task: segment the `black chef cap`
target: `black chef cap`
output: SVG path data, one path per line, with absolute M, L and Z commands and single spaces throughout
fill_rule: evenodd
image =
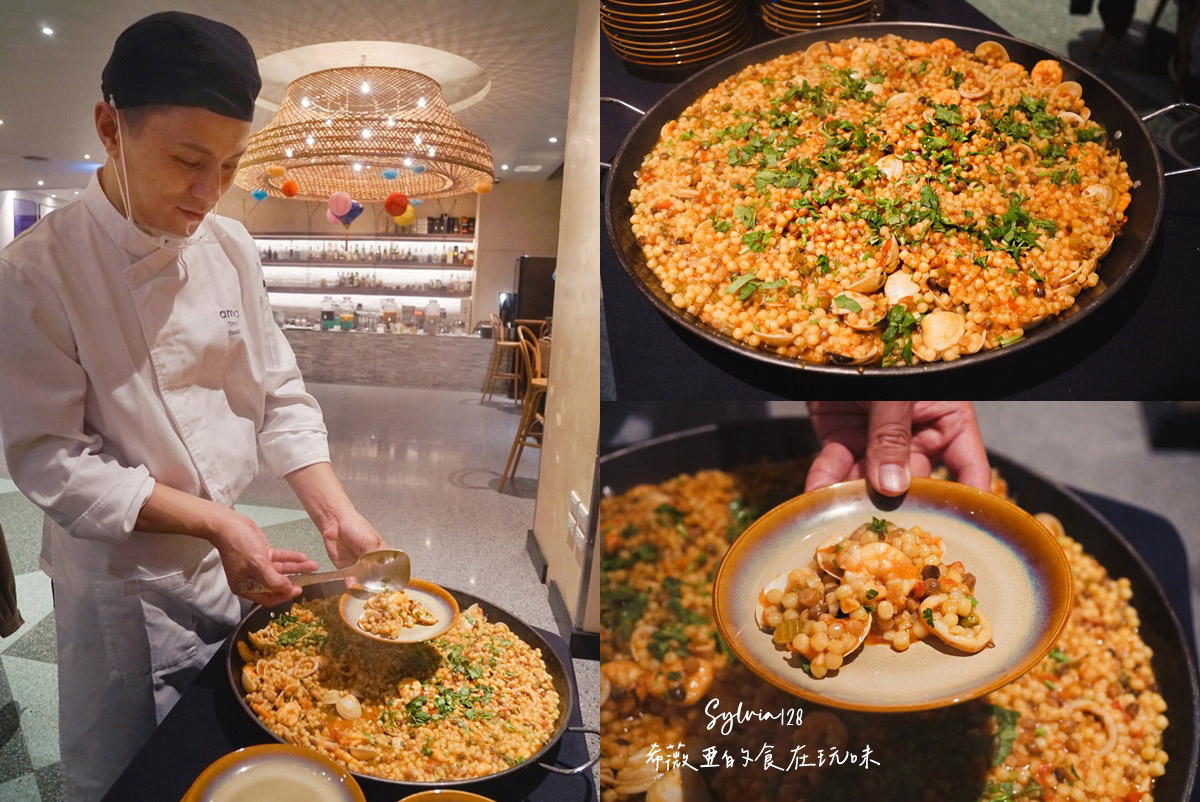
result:
M 254 102 L 262 84 L 252 48 L 244 36 L 230 26 L 195 15 L 179 12 L 164 12 L 151 15 L 133 24 L 118 37 L 111 56 L 102 73 L 102 91 L 105 102 L 114 95 L 118 109 L 149 105 L 200 106 L 222 115 L 246 121 L 253 120 Z

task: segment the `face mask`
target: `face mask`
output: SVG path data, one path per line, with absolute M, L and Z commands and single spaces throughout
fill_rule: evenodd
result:
M 123 136 L 114 96 L 110 95 L 109 102 L 117 119 L 117 126 L 119 153 L 121 164 L 121 174 L 116 176 L 119 190 L 129 228 L 138 234 L 143 241 L 157 249 L 181 251 L 193 245 L 215 241 L 215 209 L 210 212 L 191 232 L 188 236 L 182 236 L 137 223 L 132 217 L 131 193 L 126 168 L 126 156 L 123 149 Z

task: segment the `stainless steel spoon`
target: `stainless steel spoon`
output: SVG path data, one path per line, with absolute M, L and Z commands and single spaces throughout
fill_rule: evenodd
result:
M 302 587 L 312 584 L 353 576 L 368 592 L 377 593 L 387 590 L 403 590 L 410 581 L 411 567 L 409 556 L 404 551 L 397 549 L 379 549 L 362 554 L 352 566 L 334 571 L 292 574 L 285 575 L 294 585 Z M 269 592 L 267 588 L 258 581 L 248 580 L 238 584 L 238 593 L 249 594 Z

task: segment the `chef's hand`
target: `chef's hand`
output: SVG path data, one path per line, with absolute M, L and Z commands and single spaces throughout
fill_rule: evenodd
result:
M 353 564 L 361 554 L 372 550 L 389 548 L 375 528 L 355 509 L 349 508 L 321 525 L 321 530 L 330 559 L 337 568 L 343 568 Z
M 219 552 L 230 587 L 237 594 L 269 608 L 294 598 L 302 592 L 301 588 L 291 583 L 284 574 L 305 573 L 317 570 L 318 564 L 301 552 L 271 548 L 266 536 L 252 519 L 231 510 L 210 539 Z M 258 581 L 269 589 L 266 593 L 247 593 L 239 590 L 244 582 Z
M 866 477 L 872 487 L 885 496 L 898 496 L 907 491 L 912 475 L 928 476 L 934 463 L 943 462 L 959 482 L 985 490 L 990 489 L 991 474 L 973 406 L 968 402 L 809 402 L 810 420 L 823 447 L 807 474 L 806 492 L 844 480 Z
M 388 547 L 374 527 L 357 511 L 328 462 L 320 462 L 303 467 L 285 475 L 285 479 L 292 488 L 321 533 L 328 553 L 335 566 L 340 569 L 352 564 L 365 552 Z

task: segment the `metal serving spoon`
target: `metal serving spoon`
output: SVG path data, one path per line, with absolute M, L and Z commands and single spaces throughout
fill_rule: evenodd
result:
M 369 593 L 378 593 L 388 590 L 402 590 L 408 586 L 411 572 L 410 558 L 405 552 L 398 549 L 379 549 L 362 554 L 354 564 L 346 568 L 325 572 L 302 573 L 285 575 L 294 585 L 302 587 L 312 584 L 353 576 Z M 269 592 L 267 588 L 258 581 L 248 580 L 238 584 L 238 592 L 248 594 Z

